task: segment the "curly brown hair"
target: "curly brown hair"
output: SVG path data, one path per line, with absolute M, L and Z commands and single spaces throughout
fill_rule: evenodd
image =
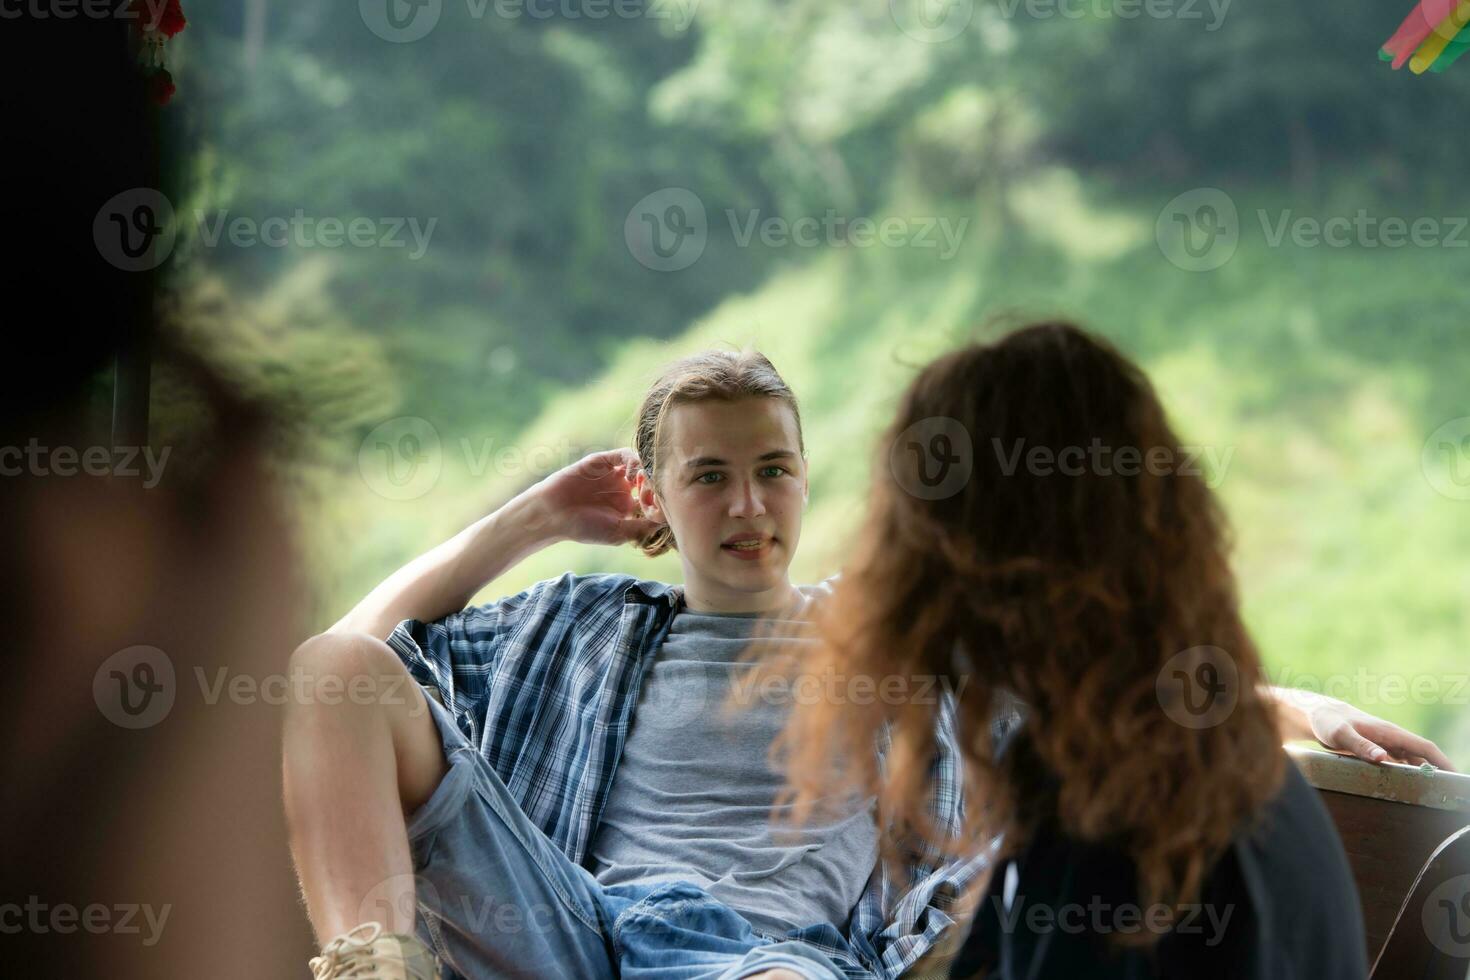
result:
M 1030 751 L 1055 777 L 1052 815 L 1063 831 L 1082 840 L 1117 845 L 1136 865 L 1140 900 L 1172 907 L 1192 901 L 1227 844 L 1279 786 L 1285 767 L 1273 715 L 1258 691 L 1261 663 L 1239 612 L 1223 512 L 1203 477 L 1182 467 L 1124 466 L 1122 453 L 1100 464 L 1094 448 L 1136 447 L 1140 458 L 1178 460 L 1183 451 L 1145 374 L 1108 343 L 1066 322 L 1041 322 L 943 355 L 919 371 L 880 442 L 867 519 L 831 595 L 813 613 L 819 640 L 801 670 L 873 678 L 936 678 L 956 693 L 956 721 L 965 764 L 966 823 L 957 837 L 936 826 L 923 803 L 934 760 L 941 698 L 898 698 L 856 708 L 845 699 L 824 699 L 794 710 L 771 755 L 789 777 L 782 797 L 803 820 L 839 780 L 877 796 L 885 865 L 892 873 L 915 840 L 956 856 L 973 854 L 1003 831 L 1004 853 L 1017 853 L 1037 826 L 1036 774 L 1014 771 L 1015 751 L 997 760 L 991 723 L 1007 699 L 1021 699 Z M 1202 726 L 1187 725 L 1160 680 L 1213 657 L 1233 665 L 1231 709 Z M 934 492 L 928 447 L 972 469 L 949 493 Z M 1041 465 L 1048 449 L 1056 463 L 1094 453 L 1092 466 Z M 892 740 L 881 765 L 871 747 L 885 730 Z M 1146 930 L 1115 940 L 1147 944 L 1160 937 Z

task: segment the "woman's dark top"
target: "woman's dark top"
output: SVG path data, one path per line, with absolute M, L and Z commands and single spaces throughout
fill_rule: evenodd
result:
M 978 908 L 970 932 L 950 971 L 951 979 L 983 976 L 990 980 L 1138 980 L 1157 977 L 1184 980 L 1362 980 L 1368 972 L 1359 898 L 1339 836 L 1318 796 L 1289 761 L 1283 787 L 1262 809 L 1255 824 L 1241 831 L 1208 876 L 1192 915 L 1189 906 L 1151 950 L 1118 950 L 1108 939 L 1114 932 L 1162 931 L 1161 921 L 1139 905 L 1134 864 L 1119 848 L 1078 841 L 1060 833 L 1055 816 L 1055 778 L 1033 752 L 1022 727 L 1003 743 L 1000 752 L 1017 751 L 1015 773 L 1031 773 L 1040 803 L 1035 834 L 1018 857 L 999 863 Z

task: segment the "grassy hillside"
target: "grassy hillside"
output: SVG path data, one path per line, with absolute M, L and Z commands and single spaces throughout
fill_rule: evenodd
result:
M 1463 248 L 1272 245 L 1256 210 L 1275 223 L 1287 206 L 1279 192 L 1231 187 L 1240 216 L 1239 248 L 1220 269 L 1192 273 L 1169 263 L 1154 236 L 1160 209 L 1183 188 L 1147 195 L 1080 186 L 1066 171 L 1050 171 L 1013 190 L 1009 222 L 993 222 L 977 203 L 960 252 L 943 262 L 933 250 L 870 248 L 795 249 L 785 270 L 748 295 L 730 298 L 669 345 L 634 341 L 620 350 L 595 385 L 551 395 L 532 423 L 517 433 L 500 431 L 496 422 L 440 424 L 442 473 L 432 490 L 412 500 L 385 500 L 358 477 L 353 444 L 319 475 L 312 553 L 323 583 L 321 620 L 329 621 L 398 563 L 451 533 L 547 471 L 514 462 L 485 466 L 486 439 L 566 463 L 586 450 L 630 443 L 632 412 L 660 364 L 714 344 L 755 343 L 772 359 L 802 399 L 813 496 L 792 576 L 812 581 L 838 568 L 867 484 L 873 438 L 916 365 L 971 335 L 994 313 L 1067 314 L 1111 337 L 1148 368 L 1185 440 L 1211 448 L 1227 465 L 1212 475 L 1233 517 L 1247 613 L 1277 681 L 1302 686 L 1337 685 L 1332 692 L 1438 739 L 1462 765 L 1470 765 L 1470 694 L 1462 680 L 1470 665 L 1470 503 L 1437 492 L 1420 463 L 1427 436 L 1447 420 L 1469 415 L 1470 346 L 1462 313 Z M 677 581 L 677 558 L 648 561 L 634 551 L 563 544 L 538 555 L 487 587 L 482 599 L 505 594 L 566 570 L 618 570 Z M 1446 202 L 1382 202 L 1345 192 L 1292 215 L 1445 215 Z M 430 389 L 384 398 L 381 415 L 426 413 L 436 394 Z M 934 213 L 933 204 L 897 200 L 890 210 L 905 217 Z M 486 403 L 502 403 L 519 381 L 510 371 Z

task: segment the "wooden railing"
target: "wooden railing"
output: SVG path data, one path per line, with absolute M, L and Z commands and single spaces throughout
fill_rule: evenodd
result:
M 1311 785 L 1318 790 L 1341 835 L 1360 895 L 1370 963 L 1375 963 L 1374 979 L 1393 980 L 1394 968 L 1380 959 L 1394 934 L 1393 951 L 1397 956 L 1437 959 L 1449 975 L 1465 978 L 1470 962 L 1435 948 L 1422 920 L 1422 911 L 1411 899 L 1418 889 L 1427 892 L 1434 876 L 1447 880 L 1456 876 L 1470 851 L 1470 835 L 1457 833 L 1470 825 L 1470 775 L 1389 763 L 1375 764 L 1317 749 L 1292 746 L 1287 751 Z

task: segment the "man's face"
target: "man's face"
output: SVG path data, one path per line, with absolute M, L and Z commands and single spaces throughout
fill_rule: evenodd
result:
M 686 599 L 690 608 L 711 611 L 755 611 L 786 603 L 792 591 L 787 572 L 799 539 L 802 511 L 808 496 L 806 465 L 799 453 L 796 420 L 789 406 L 774 397 L 750 397 L 731 402 L 711 401 L 678 404 L 666 415 L 663 428 L 665 453 L 660 462 L 657 496 L 641 473 L 638 485 L 646 516 L 670 524 L 684 567 Z M 755 547 L 735 548 L 734 542 L 749 538 Z

